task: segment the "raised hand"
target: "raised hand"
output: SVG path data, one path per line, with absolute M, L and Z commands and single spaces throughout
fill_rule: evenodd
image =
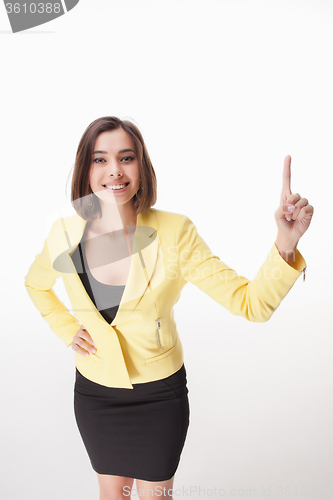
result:
M 278 233 L 277 240 L 282 251 L 295 249 L 296 248 L 298 241 L 308 228 L 310 224 L 314 211 L 313 206 L 309 205 L 307 199 L 301 197 L 298 193 L 294 194 L 291 193 L 291 157 L 289 155 L 285 157 L 283 172 L 283 181 L 279 208 L 274 213 L 275 218 L 278 229 Z

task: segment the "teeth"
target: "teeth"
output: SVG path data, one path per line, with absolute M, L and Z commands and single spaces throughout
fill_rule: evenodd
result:
M 118 190 L 123 188 L 127 185 L 125 184 L 121 184 L 123 185 L 109 186 L 105 186 L 109 189 L 114 190 Z

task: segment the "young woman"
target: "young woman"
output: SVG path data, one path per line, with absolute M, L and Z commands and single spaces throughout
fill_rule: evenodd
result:
M 190 281 L 231 312 L 252 321 L 263 322 L 268 320 L 305 268 L 306 263 L 296 247 L 299 240 L 309 226 L 314 211 L 308 200 L 290 192 L 290 156 L 285 159 L 280 207 L 274 212 L 278 230 L 276 240 L 255 279 L 251 281 L 239 275 L 213 254 L 187 216 L 151 208 L 156 202 L 156 176 L 140 131 L 133 123 L 113 117 L 103 117 L 92 122 L 85 131 L 78 147 L 73 175 L 71 199 L 77 215 L 58 219 L 52 226 L 42 251 L 33 262 L 25 279 L 25 286 L 32 300 L 54 332 L 75 351 L 76 373 L 74 392 L 74 405 L 76 422 L 100 486 L 100 500 L 128 498 L 135 478 L 138 492 L 146 498 L 172 497 L 173 483 L 189 425 L 188 391 L 182 346 L 174 318 L 173 309 L 185 284 Z M 62 277 L 73 308 L 74 315 L 59 301 L 52 288 L 58 277 Z

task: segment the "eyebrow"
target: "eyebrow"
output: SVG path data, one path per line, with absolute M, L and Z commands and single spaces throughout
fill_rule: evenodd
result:
M 125 149 L 121 150 L 120 149 L 119 154 L 127 152 L 128 152 L 132 151 L 131 152 L 135 153 L 136 152 L 132 149 L 129 148 Z M 92 153 L 94 154 L 109 154 L 105 151 L 99 150 L 97 150 Z

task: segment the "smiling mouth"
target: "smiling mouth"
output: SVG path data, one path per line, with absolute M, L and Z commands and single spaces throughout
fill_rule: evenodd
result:
M 110 190 L 115 191 L 123 189 L 129 185 L 129 182 L 125 183 L 116 185 L 111 186 L 113 185 L 106 186 L 108 185 L 103 185 L 105 188 Z

